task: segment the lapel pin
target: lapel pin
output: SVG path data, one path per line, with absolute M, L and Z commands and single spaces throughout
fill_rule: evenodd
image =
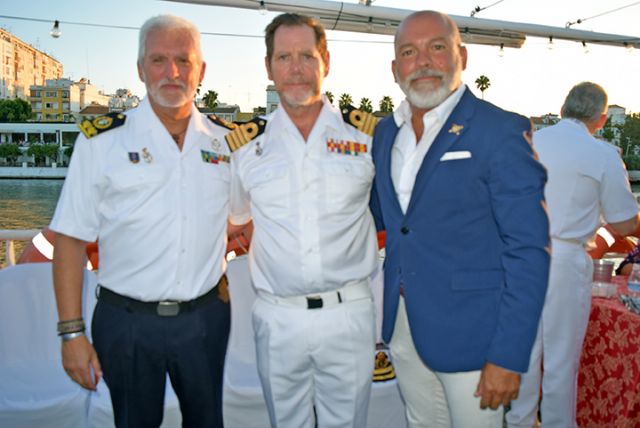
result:
M 260 141 L 257 141 L 256 144 L 255 154 L 260 157 L 263 152 L 263 150 L 261 146 L 260 145 Z
M 457 136 L 460 135 L 460 131 L 465 127 L 463 125 L 453 124 L 452 125 L 448 132 L 457 135 Z
M 128 156 L 131 163 L 136 164 L 138 163 L 140 159 L 139 154 L 138 152 L 128 152 Z
M 215 150 L 219 150 L 220 148 L 220 142 L 217 138 L 213 140 L 211 144 L 213 149 Z

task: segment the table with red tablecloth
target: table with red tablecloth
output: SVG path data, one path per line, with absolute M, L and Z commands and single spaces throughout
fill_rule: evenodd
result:
M 640 315 L 631 312 L 616 298 L 593 298 L 589 322 L 583 347 L 578 380 L 577 418 L 578 426 L 585 428 L 594 427 L 602 428 L 606 427 L 625 428 L 640 427 Z M 620 293 L 627 293 L 626 284 L 626 277 L 615 277 L 614 280 Z

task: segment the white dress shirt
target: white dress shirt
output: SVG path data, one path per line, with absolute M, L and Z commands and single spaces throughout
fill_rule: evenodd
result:
M 268 116 L 265 132 L 235 152 L 232 161 L 231 222 L 237 224 L 245 223 L 251 216 L 255 225 L 249 259 L 253 282 L 256 288 L 281 296 L 303 295 L 333 290 L 352 282 L 365 280 L 375 271 L 378 257 L 374 223 L 368 207 L 370 191 L 374 172 L 371 156 L 371 138 L 343 121 L 341 113 L 324 98 L 324 106 L 306 142 L 284 110 L 279 108 Z M 356 144 L 361 151 L 357 153 L 341 153 L 339 147 L 347 147 L 350 143 Z
M 214 124 L 193 107 L 182 151 L 178 147 L 145 98 L 138 108 L 126 112 L 125 124 L 88 139 L 81 133 L 75 144 L 73 156 L 51 227 L 54 231 L 86 241 L 99 240 L 100 268 L 98 274 L 99 283 L 112 291 L 143 301 L 173 300 L 189 300 L 204 294 L 216 284 L 225 270 L 226 232 L 230 173 L 229 150 L 224 139 L 227 129 Z
M 625 168 L 620 156 L 614 147 L 591 136 L 586 126 L 580 120 L 564 119 L 555 125 L 535 132 L 533 136 L 533 144 L 542 164 L 548 169 L 548 180 L 545 191 L 550 221 L 550 233 L 553 238 L 578 241 L 585 244 L 591 239 L 604 218 L 606 222 L 613 223 L 627 220 L 633 217 L 638 211 L 636 200 L 631 192 Z
M 424 131 L 420 141 L 416 142 L 416 136 L 411 123 L 412 112 L 409 103 L 405 98 L 393 114 L 396 125 L 400 128 L 393 145 L 391 157 L 391 176 L 402 211 L 406 213 L 418 172 L 425 156 L 442 127 L 462 96 L 466 86 L 461 84 L 446 100 L 423 115 Z

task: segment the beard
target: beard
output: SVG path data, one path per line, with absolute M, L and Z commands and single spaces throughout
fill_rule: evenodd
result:
M 286 88 L 278 94 L 282 102 L 293 108 L 306 106 L 312 104 L 320 98 L 320 94 L 318 90 L 317 92 L 311 84 L 308 89 L 304 90 L 287 90 Z
M 154 85 L 148 84 L 146 86 L 147 92 L 152 99 L 160 106 L 168 108 L 176 108 L 181 107 L 193 101 L 195 94 L 195 88 L 191 88 L 183 82 L 178 80 L 162 79 Z M 180 88 L 178 92 L 174 90 L 169 94 L 165 94 L 162 87 L 167 84 L 176 85 Z M 149 82 L 148 81 L 145 77 L 145 82 Z
M 411 105 L 421 109 L 433 109 L 445 101 L 448 97 L 460 84 L 462 68 L 461 69 L 459 61 L 455 64 L 453 72 L 446 73 L 429 69 L 419 69 L 407 76 L 404 80 L 400 79 L 397 72 L 395 74 L 396 79 L 400 87 L 407 98 Z M 440 78 L 440 82 L 436 84 L 426 83 L 412 85 L 413 81 L 422 77 L 436 77 Z

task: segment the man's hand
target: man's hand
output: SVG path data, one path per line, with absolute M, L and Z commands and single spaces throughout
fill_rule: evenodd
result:
M 511 400 L 515 400 L 518 396 L 520 384 L 520 374 L 508 370 L 487 362 L 481 372 L 480 380 L 474 395 L 481 398 L 480 406 L 483 410 L 488 407 L 495 410 L 501 405 L 506 406 Z
M 95 391 L 98 383 L 102 375 L 101 367 L 95 350 L 86 337 L 82 336 L 62 343 L 62 361 L 64 369 L 70 378 L 84 388 Z

